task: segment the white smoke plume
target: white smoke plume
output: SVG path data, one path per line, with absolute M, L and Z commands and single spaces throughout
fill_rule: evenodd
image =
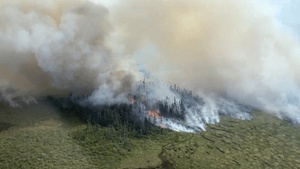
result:
M 30 95 L 34 96 L 53 95 L 64 95 L 70 92 L 82 93 L 95 92 L 98 96 L 93 99 L 104 104 L 113 100 L 111 99 L 123 99 L 123 93 L 129 92 L 137 71 L 135 71 L 128 58 L 115 55 L 108 45 L 107 40 L 112 28 L 107 19 L 108 10 L 101 6 L 87 1 L 59 0 L 47 1 L 29 0 L 31 1 L 7 0 L 2 0 L 0 4 L 0 87 L 2 98 L 11 102 L 14 98 Z
M 143 78 L 140 70 L 147 72 L 163 83 L 174 83 L 198 93 L 205 101 L 205 106 L 187 110 L 186 123 L 191 127 L 195 126 L 203 129 L 203 123 L 214 123 L 219 121 L 219 112 L 236 118 L 249 119 L 249 115 L 240 109 L 238 105 L 223 98 L 229 98 L 249 106 L 257 108 L 300 124 L 300 47 L 299 38 L 293 30 L 282 23 L 278 18 L 279 7 L 267 0 L 256 0 L 250 1 L 238 0 L 230 1 L 216 0 L 212 1 L 202 0 L 150 0 L 142 1 L 136 0 L 116 1 L 107 8 L 97 3 L 81 0 L 29 0 L 25 1 L 17 0 L 0 0 L 0 98 L 13 104 L 13 100 L 17 98 L 29 98 L 50 95 L 66 95 L 72 92 L 77 94 L 90 93 L 88 100 L 95 104 L 128 103 L 128 94 L 135 92 L 134 85 Z M 178 96 L 162 86 L 154 88 L 149 97 L 156 99 Z M 182 127 L 169 123 L 177 130 Z
M 267 0 L 263 1 L 259 0 L 247 1 L 239 0 L 231 1 L 213 0 L 215 1 L 197 0 L 182 1 L 158 0 L 145 1 L 131 0 L 116 5 L 114 19 L 121 41 L 126 47 L 127 52 L 146 56 L 147 63 L 142 63 L 152 74 L 192 90 L 197 91 L 218 93 L 223 96 L 231 98 L 244 104 L 249 105 L 291 120 L 296 123 L 300 122 L 300 52 L 300 45 L 297 34 L 289 27 L 283 24 L 278 18 L 281 7 Z M 157 56 L 149 60 L 149 47 Z

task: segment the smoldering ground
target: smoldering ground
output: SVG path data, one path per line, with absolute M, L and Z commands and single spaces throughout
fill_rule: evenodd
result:
M 114 5 L 107 8 L 89 1 L 76 1 L 62 0 L 42 1 L 32 0 L 28 1 L 2 0 L 0 4 L 0 87 L 2 99 L 12 103 L 15 98 L 32 96 L 36 97 L 48 95 L 66 95 L 71 92 L 79 93 L 91 93 L 89 100 L 95 104 L 102 104 L 128 102 L 127 96 L 135 90 L 134 85 L 140 80 L 144 78 L 140 70 L 146 71 L 153 77 L 163 83 L 174 83 L 194 91 L 207 99 L 208 107 L 204 108 L 206 116 L 214 118 L 219 101 L 229 106 L 225 109 L 240 113 L 231 102 L 217 98 L 221 96 L 275 114 L 280 117 L 286 117 L 295 122 L 300 123 L 299 100 L 300 92 L 299 88 L 300 62 L 299 38 L 291 29 L 282 24 L 277 15 L 279 7 L 267 1 L 226 1 L 217 0 L 213 1 L 197 0 L 184 1 L 176 0 L 172 1 L 164 0 L 139 1 L 135 0 L 117 1 Z M 159 91 L 165 87 L 156 88 L 152 94 L 163 95 L 155 97 L 160 98 L 170 95 L 170 91 Z M 194 116 L 202 112 L 192 112 Z

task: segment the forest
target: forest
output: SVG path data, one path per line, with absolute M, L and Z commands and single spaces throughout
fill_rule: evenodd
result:
M 86 101 L 89 95 L 75 95 L 71 93 L 68 98 L 47 97 L 50 100 L 64 111 L 71 116 L 75 115 L 80 118 L 80 120 L 89 124 L 96 124 L 105 127 L 113 127 L 117 129 L 121 128 L 125 131 L 134 131 L 139 135 L 147 135 L 152 133 L 150 132 L 158 132 L 163 128 L 169 128 L 162 124 L 162 120 L 179 122 L 184 123 L 187 109 L 192 109 L 195 111 L 202 111 L 198 108 L 205 103 L 200 97 L 185 89 L 182 89 L 175 85 L 169 85 L 168 88 L 175 97 L 171 98 L 167 96 L 163 99 L 157 99 L 149 96 L 153 87 L 156 87 L 157 83 L 155 82 L 147 82 L 145 79 L 137 84 L 135 92 L 132 94 L 128 95 L 128 103 L 121 103 L 101 105 L 94 105 Z

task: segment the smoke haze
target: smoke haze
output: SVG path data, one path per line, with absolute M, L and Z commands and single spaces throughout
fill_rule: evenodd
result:
M 2 97 L 11 102 L 13 98 L 22 96 L 31 95 L 35 96 L 65 94 L 71 92 L 83 93 L 88 92 L 97 92 L 100 97 L 94 98 L 101 102 L 105 103 L 105 101 L 117 98 L 124 92 L 129 92 L 133 80 L 135 75 L 131 71 L 131 66 L 127 66 L 126 59 L 113 55 L 112 51 L 106 43 L 106 40 L 112 28 L 107 20 L 108 10 L 101 6 L 85 1 L 61 0 L 47 1 L 19 1 L 1 1 L 0 20 L 0 35 L 1 47 L 0 45 L 1 73 L 0 86 Z
M 69 92 L 84 93 L 91 93 L 89 100 L 96 104 L 105 104 L 115 102 L 128 102 L 127 95 L 134 90 L 134 84 L 144 78 L 142 72 L 146 72 L 156 79 L 166 83 L 174 83 L 207 97 L 212 108 L 206 107 L 205 112 L 206 116 L 216 117 L 214 105 L 220 102 L 230 106 L 224 109 L 238 112 L 233 104 L 217 97 L 209 97 L 211 93 L 275 114 L 280 117 L 288 118 L 295 122 L 300 123 L 300 61 L 299 57 L 300 49 L 299 39 L 296 34 L 277 19 L 279 7 L 266 1 L 255 0 L 251 1 L 194 0 L 184 1 L 179 0 L 119 1 L 108 7 L 88 1 L 54 0 L 50 1 L 42 0 L 19 1 L 15 0 L 1 0 L 0 6 L 0 92 L 3 100 L 13 103 L 13 99 L 20 97 L 69 94 Z M 197 115 L 190 113 L 189 119 Z M 155 91 L 159 94 L 165 93 Z M 166 96 L 155 96 L 158 98 Z
M 251 106 L 282 116 L 287 116 L 295 122 L 300 122 L 299 115 L 299 81 L 300 50 L 296 34 L 292 30 L 281 23 L 277 18 L 279 7 L 266 1 L 224 1 L 218 0 L 212 1 L 198 0 L 182 1 L 178 0 L 172 1 L 127 1 L 116 7 L 115 23 L 119 29 L 119 33 L 128 51 L 133 53 L 149 46 L 159 55 L 143 65 L 151 72 L 157 76 L 195 91 L 210 92 L 218 93 L 224 96 L 229 97 Z

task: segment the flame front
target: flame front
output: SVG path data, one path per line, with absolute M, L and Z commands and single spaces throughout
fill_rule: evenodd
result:
M 148 112 L 148 116 L 151 117 L 161 119 L 159 118 L 163 118 L 160 116 L 160 114 L 159 110 L 149 110 Z

